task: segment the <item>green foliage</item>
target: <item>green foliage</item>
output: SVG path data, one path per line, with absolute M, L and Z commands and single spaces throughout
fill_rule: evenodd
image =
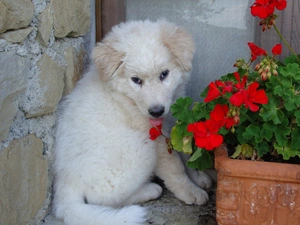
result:
M 239 157 L 250 158 L 251 154 L 257 155 L 257 157 L 262 157 L 267 154 L 276 152 L 281 155 L 286 159 L 300 155 L 300 72 L 300 68 L 299 64 L 294 57 L 289 57 L 282 63 L 278 63 L 278 76 L 272 76 L 266 81 L 259 81 L 260 86 L 259 89 L 264 89 L 268 97 L 268 103 L 261 105 L 259 112 L 253 112 L 243 106 L 239 110 L 240 123 L 230 130 L 222 127 L 218 132 L 223 135 L 225 143 L 236 146 L 236 151 L 232 157 Z M 211 167 L 211 154 L 204 149 L 196 147 L 193 134 L 187 131 L 187 126 L 192 123 L 209 119 L 210 113 L 216 104 L 228 104 L 228 100 L 232 94 L 230 93 L 225 93 L 223 98 L 219 98 L 207 103 L 194 102 L 190 97 L 180 98 L 172 105 L 171 110 L 177 121 L 171 132 L 171 141 L 175 149 L 191 155 L 190 160 L 186 163 L 189 167 L 201 170 Z M 237 81 L 232 72 L 220 78 L 224 82 Z M 248 74 L 248 82 L 257 81 L 258 73 L 255 71 Z M 201 97 L 205 98 L 208 93 L 208 87 L 201 93 Z M 239 69 L 240 74 L 247 74 L 245 69 Z
M 204 170 L 208 168 L 211 168 L 212 164 L 212 157 L 209 152 L 204 149 L 200 148 L 197 148 L 193 155 L 191 157 L 187 162 L 187 165 L 191 168 L 200 170 Z

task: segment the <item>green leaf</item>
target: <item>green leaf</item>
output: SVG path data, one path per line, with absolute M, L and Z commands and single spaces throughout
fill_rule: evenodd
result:
M 176 118 L 179 120 L 177 121 L 181 121 L 187 124 L 196 122 L 198 120 L 195 117 L 196 115 L 193 111 L 185 109 L 186 110 L 183 110 L 179 113 L 176 115 Z
M 243 134 L 245 131 L 246 127 L 242 126 L 240 126 L 236 129 L 235 134 L 236 132 L 238 141 L 240 144 L 247 143 L 247 139 L 243 137 L 245 136 Z
M 204 149 L 200 148 L 197 148 L 197 149 L 191 157 L 187 162 L 187 166 L 193 169 L 197 169 L 202 171 L 206 169 L 211 168 L 212 164 L 212 158 L 209 152 Z
M 299 65 L 296 63 L 290 63 L 285 66 L 286 67 L 281 67 L 279 68 L 279 72 L 285 77 L 290 78 L 294 78 L 294 79 L 299 81 L 300 79 L 300 72 Z
M 183 122 L 179 122 L 176 124 L 176 128 L 179 136 L 180 135 L 183 137 L 188 135 L 192 135 L 191 133 L 187 131 L 187 128 L 188 124 Z
M 200 96 L 201 98 L 205 98 L 207 96 L 208 90 L 209 89 L 208 86 L 201 92 Z
M 260 128 L 256 126 L 251 124 L 252 125 L 248 126 L 243 134 L 243 137 L 247 140 L 249 140 L 254 137 L 257 139 L 260 135 Z
M 292 137 L 291 146 L 293 149 L 300 149 L 300 127 L 296 127 L 291 133 L 291 139 Z
M 170 133 L 171 138 L 171 142 L 173 146 L 173 147 L 176 151 L 181 152 L 183 151 L 183 137 L 185 137 L 181 134 L 183 133 L 178 132 L 178 130 L 177 126 L 174 126 L 171 131 L 171 135 Z
M 281 85 L 277 85 L 279 86 L 275 86 L 273 90 L 274 92 L 274 94 L 281 96 L 284 94 L 284 90 Z
M 181 112 L 188 110 L 193 101 L 192 98 L 188 97 L 183 98 L 182 96 L 181 98 L 177 99 L 175 103 L 171 106 L 171 112 L 172 112 L 174 117 L 178 119 L 178 115 L 179 116 L 183 113 Z
M 290 127 L 288 127 L 289 122 L 288 119 L 284 119 L 282 123 L 283 124 L 278 125 L 276 130 L 275 137 L 277 141 L 280 146 L 284 146 L 285 142 L 286 142 L 287 136 L 288 135 L 292 132 L 291 131 Z
M 287 140 L 286 141 L 284 145 L 279 145 L 276 143 L 274 143 L 274 147 L 277 151 L 277 153 L 282 155 L 284 160 L 288 160 L 292 157 L 299 156 L 300 158 L 300 151 L 297 149 L 292 149 Z
M 295 101 L 296 99 L 294 93 L 292 93 L 285 91 L 288 93 L 285 93 L 283 97 L 284 101 L 284 105 L 287 111 L 292 111 L 296 109 L 297 107 L 296 101 Z
M 201 103 L 197 103 L 199 102 L 195 103 L 192 109 L 193 115 L 194 120 L 195 118 L 195 122 L 200 120 L 201 119 L 207 119 L 209 116 L 209 114 L 211 110 L 209 108 L 208 110 L 207 104 Z
M 242 149 L 241 145 L 238 145 L 235 149 L 235 151 L 231 157 L 232 158 L 236 158 L 241 154 L 242 150 Z
M 264 123 L 260 134 L 262 138 L 268 141 L 270 141 L 273 136 L 273 135 L 276 130 L 276 126 L 270 121 L 271 122 Z
M 299 64 L 298 60 L 297 59 L 294 55 L 291 55 L 289 56 L 284 59 L 284 63 L 286 64 L 293 63 L 298 63 Z M 297 56 L 300 57 L 300 55 Z
M 182 151 L 186 154 L 192 154 L 193 152 L 192 144 L 193 138 L 192 136 L 187 136 L 183 138 L 182 143 L 183 141 Z
M 276 107 L 278 107 L 280 103 L 280 99 L 274 97 L 270 97 L 269 100 L 268 104 L 262 106 L 263 108 L 262 112 L 260 114 L 264 120 L 265 122 L 272 120 L 274 124 L 278 124 L 282 123 L 282 122 L 285 117 L 284 113 L 280 110 L 281 109 Z
M 300 125 L 300 110 L 297 110 L 294 114 L 294 115 L 296 118 L 296 122 L 299 127 Z
M 256 146 L 255 144 L 255 149 L 256 147 L 258 157 L 261 157 L 266 154 L 270 151 L 270 147 L 268 143 L 269 142 L 262 142 L 258 143 Z

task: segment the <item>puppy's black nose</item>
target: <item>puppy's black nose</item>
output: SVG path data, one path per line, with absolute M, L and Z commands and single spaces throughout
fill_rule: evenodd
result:
M 154 106 L 150 108 L 149 107 L 148 111 L 150 115 L 156 118 L 160 117 L 164 112 L 165 110 L 164 106 Z

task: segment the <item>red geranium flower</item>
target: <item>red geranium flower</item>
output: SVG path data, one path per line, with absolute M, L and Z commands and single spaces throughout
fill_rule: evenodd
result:
M 231 96 L 229 100 L 232 105 L 240 107 L 243 104 L 245 104 L 247 96 L 247 94 L 245 89 L 242 89 L 236 93 L 235 94 Z
M 267 0 L 256 0 L 252 6 L 250 7 L 251 9 L 251 13 L 253 16 L 257 16 L 262 19 L 264 19 L 273 14 L 274 11 L 277 4 L 277 1 Z
M 193 132 L 195 140 L 195 145 L 200 148 L 204 148 L 207 150 L 212 150 L 217 147 L 221 145 L 223 142 L 223 136 L 217 133 L 219 129 L 219 128 L 218 124 L 214 121 L 212 120 L 208 120 L 204 122 L 199 122 L 191 124 L 188 125 L 187 129 L 189 132 Z
M 248 89 L 241 89 L 230 98 L 230 104 L 240 107 L 243 103 L 247 109 L 248 108 L 252 111 L 254 112 L 258 110 L 259 108 L 258 106 L 253 103 L 267 104 L 268 103 L 268 99 L 266 94 L 264 90 L 257 90 L 257 89 L 259 86 L 260 85 L 256 82 L 254 82 L 250 84 Z
M 271 0 L 271 3 L 274 4 L 275 4 L 275 6 L 278 10 L 282 10 L 286 8 L 287 4 L 286 0 Z
M 258 46 L 251 42 L 248 42 L 248 45 L 251 51 L 251 61 L 254 62 L 252 61 L 256 60 L 257 56 L 266 55 L 267 55 L 266 51 L 263 49 L 258 47 Z
M 266 104 L 268 103 L 268 98 L 264 90 L 257 90 L 258 86 L 259 88 L 259 83 L 255 82 L 253 82 L 253 83 L 249 85 L 249 87 L 247 91 L 247 95 L 245 103 L 245 107 L 250 109 L 251 111 L 255 112 L 259 110 L 259 107 L 253 103 Z
M 280 44 L 276 44 L 272 49 L 272 51 L 273 55 L 277 55 L 281 54 L 282 50 L 282 45 Z
M 222 93 L 223 94 L 232 92 L 233 84 L 233 82 L 231 81 L 221 82 L 223 81 L 218 80 L 216 82 L 215 80 L 216 87 L 217 85 L 220 89 L 221 87 Z
M 240 80 L 240 76 L 238 72 L 235 72 L 234 75 L 238 82 L 239 83 L 235 84 L 235 88 L 237 89 L 237 92 L 231 96 L 229 100 L 231 104 L 239 107 L 240 106 L 244 103 L 245 103 L 246 93 L 245 87 L 247 80 L 247 76 L 243 76 L 242 81 Z
M 220 91 L 214 82 L 211 82 L 208 87 L 209 87 L 208 93 L 205 99 L 204 98 L 204 102 L 209 102 L 221 96 L 221 92 Z
M 159 125 L 155 127 L 152 127 L 149 131 L 150 139 L 153 140 L 154 140 L 161 135 L 162 135 L 162 130 L 161 132 L 162 126 L 162 124 Z
M 215 108 L 214 108 L 210 114 L 210 118 L 218 123 L 220 127 L 224 126 L 225 124 L 225 128 L 228 129 L 234 125 L 235 123 L 234 119 L 230 117 L 228 117 L 228 112 L 229 110 L 228 105 L 224 105 L 216 104 Z
M 247 76 L 243 76 L 242 81 L 242 83 L 240 79 L 240 74 L 238 72 L 234 72 L 234 75 L 236 79 L 238 82 L 239 83 L 235 84 L 235 87 L 239 90 L 244 89 L 247 81 Z

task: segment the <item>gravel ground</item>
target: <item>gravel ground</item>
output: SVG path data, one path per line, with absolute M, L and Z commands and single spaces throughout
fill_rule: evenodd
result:
M 210 199 L 208 203 L 203 206 L 191 205 L 187 205 L 181 201 L 175 198 L 171 192 L 164 190 L 163 195 L 159 199 L 145 203 L 146 204 L 142 205 L 148 207 L 148 219 L 146 224 L 159 225 L 217 225 L 215 217 L 215 188 L 212 188 L 208 191 Z

